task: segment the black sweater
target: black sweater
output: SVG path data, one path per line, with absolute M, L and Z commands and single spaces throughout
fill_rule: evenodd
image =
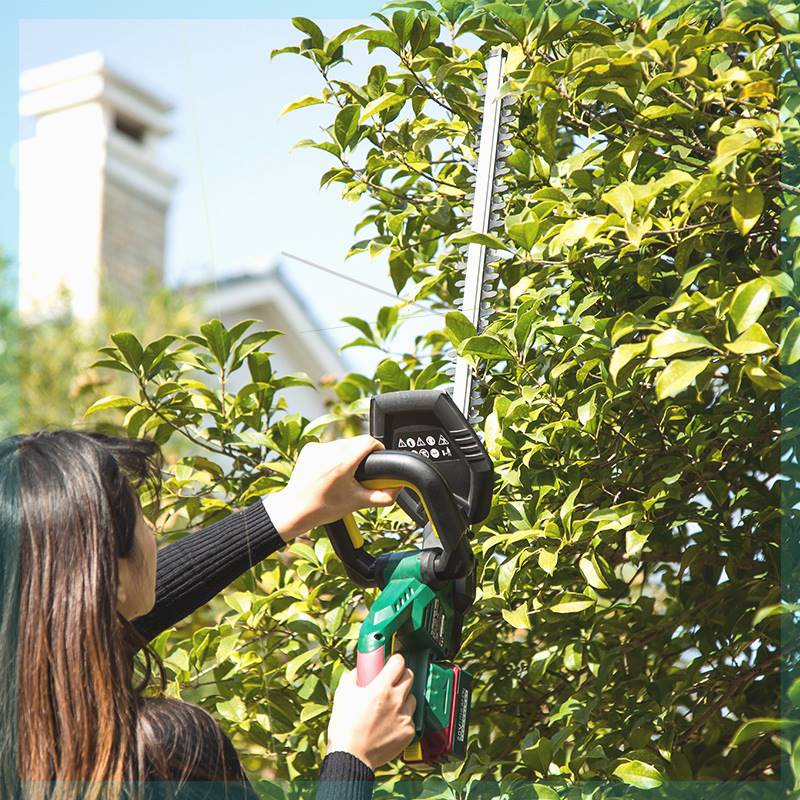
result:
M 231 514 L 219 522 L 192 533 L 158 551 L 157 561 L 155 605 L 151 611 L 133 622 L 135 628 L 148 641 L 205 604 L 247 570 L 284 545 L 265 508 L 262 499 L 258 499 L 242 510 Z M 358 758 L 346 752 L 334 752 L 327 755 L 322 764 L 316 800 L 369 800 L 372 796 L 374 775 L 371 769 Z M 230 740 L 222 733 L 224 752 L 222 756 L 225 774 L 237 777 L 244 786 L 245 796 L 258 797 L 246 777 Z M 202 737 L 203 725 L 194 732 Z

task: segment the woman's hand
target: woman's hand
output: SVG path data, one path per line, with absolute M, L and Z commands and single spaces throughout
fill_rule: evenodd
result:
M 412 740 L 415 732 L 413 717 L 417 699 L 411 693 L 413 674 L 405 665 L 403 655 L 395 654 L 388 659 L 380 673 L 366 687 L 359 687 L 356 682 L 356 669 L 344 674 L 336 690 L 328 732 L 328 752 L 345 751 L 357 757 L 373 770 L 397 757 Z
M 263 498 L 265 507 L 281 538 L 287 542 L 314 528 L 339 519 L 345 515 L 366 507 L 385 507 L 394 503 L 401 488 L 383 490 L 365 488 L 355 480 L 354 473 L 359 463 L 371 452 L 384 449 L 383 444 L 369 434 L 325 443 L 309 443 L 303 447 L 286 487 Z

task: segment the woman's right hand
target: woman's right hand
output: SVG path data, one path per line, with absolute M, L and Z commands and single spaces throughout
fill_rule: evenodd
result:
M 308 443 L 302 448 L 286 488 L 263 496 L 263 503 L 276 529 L 283 540 L 289 542 L 297 536 L 314 528 L 340 519 L 345 515 L 364 508 L 389 506 L 395 502 L 401 488 L 368 489 L 355 480 L 354 473 L 365 457 L 372 452 L 385 449 L 381 442 L 369 435 L 360 436 L 323 443 Z
M 382 670 L 366 687 L 357 686 L 355 669 L 348 672 L 341 679 L 336 691 L 328 731 L 328 752 L 345 751 L 357 757 L 373 770 L 399 756 L 414 737 L 415 730 L 413 720 L 416 700 L 411 691 L 414 673 L 405 666 L 405 661 L 401 654 L 393 654 L 386 662 Z

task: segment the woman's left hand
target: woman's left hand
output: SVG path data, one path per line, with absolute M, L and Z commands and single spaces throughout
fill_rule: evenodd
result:
M 354 475 L 356 468 L 370 452 L 385 449 L 380 441 L 368 434 L 324 443 L 309 443 L 303 447 L 286 487 L 263 498 L 265 507 L 281 538 L 287 542 L 299 535 L 317 527 L 339 519 L 345 515 L 363 508 L 388 506 L 394 503 L 401 488 L 385 489 L 368 489 L 356 481 Z

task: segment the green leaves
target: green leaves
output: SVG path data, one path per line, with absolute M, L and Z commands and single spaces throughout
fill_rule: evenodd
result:
M 588 557 L 581 558 L 579 562 L 579 567 L 589 586 L 595 589 L 601 590 L 608 589 L 608 585 L 602 576 L 601 570 L 597 562 L 596 558 L 593 554 Z
M 231 341 L 227 331 L 219 320 L 215 319 L 201 326 L 200 330 L 206 340 L 210 351 L 214 357 L 218 365 L 224 366 L 230 354 L 230 347 Z
M 649 342 L 639 342 L 620 345 L 614 350 L 609 366 L 609 373 L 612 380 L 616 382 L 620 371 L 633 359 L 645 353 L 649 345 Z
M 734 341 L 726 344 L 725 347 L 731 352 L 743 355 L 750 355 L 763 353 L 775 348 L 775 345 L 769 337 L 765 330 L 759 323 L 755 323 L 748 328 Z
M 794 720 L 770 718 L 751 719 L 742 724 L 737 730 L 730 744 L 732 749 L 755 738 L 768 733 L 772 733 L 798 725 L 800 722 Z
M 84 416 L 89 416 L 99 411 L 115 408 L 126 409 L 135 405 L 134 401 L 127 397 L 116 395 L 112 395 L 96 401 L 84 412 Z
M 700 349 L 717 349 L 706 338 L 701 335 L 674 328 L 670 328 L 652 337 L 649 342 L 649 355 L 654 358 L 667 358 L 677 354 Z
M 780 188 L 798 111 L 775 20 L 794 12 L 773 8 L 763 19 L 741 18 L 734 2 L 710 17 L 703 6 L 678 0 L 653 7 L 620 0 L 590 8 L 570 0 L 548 9 L 539 1 L 471 5 L 460 0 L 410 0 L 327 38 L 319 24 L 298 17 L 296 46 L 283 49 L 312 63 L 320 75 L 316 90 L 290 107 L 314 106 L 327 119 L 322 133 L 301 142 L 330 158 L 321 180 L 363 209 L 351 253 L 370 253 L 374 269 L 387 269 L 398 294 L 429 307 L 429 319 L 402 336 L 408 302 L 403 299 L 369 313 L 343 309 L 356 345 L 378 352 L 373 370 L 343 374 L 329 384 L 330 415 L 307 421 L 280 395 L 303 378 L 276 374 L 263 340 L 211 323 L 189 338 L 105 348 L 103 362 L 134 387 L 126 405 L 125 389 L 104 388 L 107 415 L 125 415 L 125 429 L 180 442 L 185 432 L 215 465 L 180 460 L 166 490 L 180 525 L 200 525 L 284 485 L 304 442 L 362 432 L 374 393 L 443 386 L 445 357 L 452 346 L 476 367 L 486 396 L 482 433 L 496 465 L 491 512 L 474 530 L 476 601 L 467 616 L 459 663 L 474 666 L 482 694 L 470 728 L 472 758 L 443 772 L 447 782 L 483 779 L 487 763 L 499 782 L 523 780 L 536 797 L 563 794 L 561 784 L 619 780 L 655 794 L 666 780 L 769 780 L 782 768 L 777 740 L 799 766 L 796 730 L 773 724 L 781 677 L 775 651 L 778 623 L 792 624 L 781 595 L 781 493 L 791 497 L 800 450 L 791 399 L 800 352 L 800 303 L 792 276 L 799 233 L 797 199 Z M 284 558 L 264 561 L 237 582 L 207 628 L 190 625 L 177 641 L 172 689 L 212 710 L 235 695 L 245 706 L 222 709 L 256 766 L 287 780 L 315 777 L 332 688 L 351 663 L 363 604 L 371 600 L 349 582 L 325 539 L 313 532 Z M 470 231 L 480 74 L 495 46 L 508 51 L 505 88 L 513 115 L 503 202 L 489 235 Z M 490 323 L 478 329 L 456 309 L 464 245 L 484 246 L 498 273 Z M 362 519 L 375 553 L 413 546 L 417 534 L 401 509 L 368 510 Z M 378 56 L 339 70 L 353 42 Z M 219 381 L 238 362 L 250 373 L 243 384 Z M 388 765 L 387 786 L 406 775 L 401 765 Z M 776 75 L 789 82 L 779 115 Z M 752 721 L 728 753 L 742 720 Z
M 283 110 L 280 113 L 281 116 L 285 115 L 295 110 L 313 105 L 321 104 L 325 101 L 317 97 L 313 96 L 306 96 L 285 106 Z
M 718 172 L 725 168 L 741 154 L 760 149 L 759 139 L 753 130 L 745 130 L 725 136 L 718 142 L 716 150 L 717 156 L 711 163 L 709 169 L 713 172 Z
M 531 628 L 527 603 L 524 603 L 512 611 L 504 609 L 502 612 L 503 619 L 510 625 L 515 628 L 527 629 Z
M 318 25 L 309 19 L 301 17 L 294 17 L 291 21 L 295 28 L 309 35 L 311 47 L 320 48 L 324 46 L 324 36 Z
M 536 243 L 539 229 L 539 220 L 535 213 L 528 209 L 517 214 L 508 216 L 505 223 L 506 231 L 515 244 L 527 251 L 531 251 Z
M 647 763 L 636 760 L 624 761 L 624 762 L 614 769 L 613 774 L 621 780 L 626 783 L 641 789 L 654 789 L 659 787 L 664 781 L 662 774 L 657 768 Z
M 359 131 L 360 107 L 354 104 L 342 108 L 337 115 L 333 127 L 333 134 L 336 142 L 343 151 L 348 149 L 356 143 L 356 139 Z
M 764 209 L 764 194 L 757 186 L 736 189 L 733 194 L 731 209 L 732 220 L 741 234 L 746 235 L 756 224 Z
M 711 360 L 710 358 L 700 358 L 698 359 L 678 359 L 671 361 L 660 374 L 655 384 L 656 396 L 659 400 L 675 396 L 689 387 L 697 376 L 707 368 Z
M 360 118 L 362 124 L 374 116 L 388 109 L 403 105 L 406 101 L 406 97 L 392 92 L 387 92 L 371 102 L 366 106 Z
M 787 365 L 795 364 L 800 358 L 800 318 L 795 318 L 788 326 L 781 342 L 781 360 Z
M 570 592 L 566 592 L 556 603 L 550 606 L 549 610 L 554 613 L 559 614 L 575 614 L 585 610 L 594 605 L 594 601 L 582 595 Z
M 111 339 L 118 348 L 119 354 L 126 365 L 133 371 L 137 371 L 141 364 L 143 354 L 143 350 L 142 346 L 136 337 L 131 332 L 119 332 L 111 334 Z
M 448 312 L 446 316 L 446 326 L 449 337 L 454 345 L 458 345 L 462 341 L 478 335 L 473 324 L 461 311 Z
M 468 229 L 456 233 L 449 237 L 447 244 L 450 246 L 468 244 L 477 244 L 500 250 L 509 250 L 508 246 L 501 240 L 492 234 L 477 233 Z
M 772 292 L 771 286 L 762 277 L 746 282 L 737 288 L 732 299 L 730 309 L 730 316 L 737 331 L 742 332 L 756 323 L 765 309 Z
M 504 343 L 496 337 L 487 335 L 477 335 L 469 338 L 463 341 L 458 347 L 458 353 L 462 355 L 471 355 L 482 359 L 491 361 L 507 359 L 509 356 L 509 352 Z

